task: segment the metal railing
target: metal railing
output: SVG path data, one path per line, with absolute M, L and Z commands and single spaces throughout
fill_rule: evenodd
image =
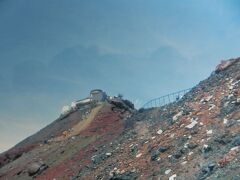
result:
M 146 108 L 159 107 L 166 105 L 170 103 L 172 103 L 176 101 L 178 101 L 188 92 L 193 88 L 188 88 L 190 89 L 187 89 L 176 92 L 163 96 L 162 96 L 158 98 L 153 99 L 149 101 L 142 106 L 142 108 Z

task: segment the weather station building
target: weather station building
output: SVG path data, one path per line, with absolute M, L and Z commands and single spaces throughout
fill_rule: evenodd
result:
M 105 92 L 100 89 L 95 89 L 90 92 L 90 97 L 92 100 L 93 101 L 98 102 L 102 102 L 106 100 L 107 98 L 107 96 Z
M 90 96 L 87 97 L 83 99 L 72 102 L 70 106 L 64 106 L 62 110 L 62 115 L 66 115 L 78 109 L 86 108 L 87 106 L 92 104 L 93 103 L 99 103 L 103 102 L 107 100 L 107 94 L 103 91 L 100 89 L 95 89 L 91 91 L 90 92 Z

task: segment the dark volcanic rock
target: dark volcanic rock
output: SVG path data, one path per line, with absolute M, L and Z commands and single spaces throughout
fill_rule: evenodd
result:
M 122 174 L 114 174 L 113 177 L 110 178 L 110 180 L 133 180 L 138 178 L 139 176 L 137 173 L 133 172 L 126 172 Z

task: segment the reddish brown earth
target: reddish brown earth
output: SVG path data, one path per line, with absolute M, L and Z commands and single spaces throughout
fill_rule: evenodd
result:
M 117 103 L 105 103 L 99 106 L 90 109 L 88 115 L 83 117 L 83 112 L 77 111 L 62 119 L 56 121 L 51 125 L 9 151 L 0 156 L 2 164 L 0 171 L 0 179 L 37 179 L 41 180 L 56 179 L 84 179 L 88 180 L 97 179 L 126 179 L 154 180 L 195 179 L 240 179 L 240 59 L 232 59 L 217 66 L 216 71 L 207 79 L 201 82 L 188 93 L 179 101 L 160 108 L 142 109 L 135 111 L 118 106 Z M 33 162 L 42 162 L 45 168 L 29 177 L 29 169 Z M 4 161 L 7 153 L 9 157 Z M 22 155 L 16 158 L 16 154 Z M 23 149 L 20 153 L 19 148 Z

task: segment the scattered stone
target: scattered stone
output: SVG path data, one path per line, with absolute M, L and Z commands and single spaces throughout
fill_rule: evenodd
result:
M 179 159 L 182 155 L 184 153 L 180 150 L 179 150 L 172 156 L 176 159 Z
M 140 176 L 135 172 L 126 172 L 122 174 L 117 174 L 113 172 L 112 177 L 111 176 L 110 180 L 134 180 L 138 178 Z
M 175 180 L 177 176 L 175 173 L 174 175 L 170 176 L 169 179 L 170 180 Z
M 207 102 L 209 102 L 212 98 L 213 96 L 212 95 L 205 98 L 206 103 Z
M 111 153 L 106 153 L 106 156 L 109 157 L 113 154 Z
M 151 153 L 151 160 L 154 161 L 157 159 L 160 153 L 158 150 L 153 150 Z
M 212 148 L 208 145 L 204 144 L 204 145 L 202 149 L 202 153 L 205 159 L 206 158 L 207 158 L 210 151 L 212 151 Z
M 193 153 L 194 152 L 189 152 L 188 154 L 190 157 Z
M 187 161 L 185 161 L 180 164 L 183 165 L 187 164 Z
M 231 142 L 232 140 L 230 139 L 232 138 L 227 135 L 229 134 L 225 134 L 221 135 L 215 138 L 214 141 L 220 144 L 225 145 Z
M 211 135 L 213 132 L 213 130 L 207 130 L 206 134 L 207 132 L 207 135 Z
M 223 124 L 227 124 L 228 122 L 227 118 L 226 120 L 225 118 L 223 121 Z
M 136 158 L 138 158 L 142 156 L 142 153 L 140 153 L 136 155 Z
M 189 129 L 191 129 L 199 122 L 192 120 L 194 121 L 190 122 L 192 123 L 186 126 L 185 127 Z
M 210 111 L 216 107 L 216 105 L 212 104 L 211 103 L 209 110 Z
M 173 121 L 177 121 L 180 116 L 182 116 L 183 112 L 184 111 L 181 111 L 174 116 L 173 117 Z
M 159 152 L 163 153 L 169 149 L 168 147 L 160 147 L 159 150 Z
M 154 135 L 153 137 L 151 137 L 152 140 L 156 138 Z
M 205 179 L 212 174 L 214 169 L 216 165 L 213 163 L 211 163 L 207 165 L 202 167 L 202 168 L 197 176 L 197 179 L 201 180 Z
M 71 139 L 74 140 L 76 139 L 76 136 L 72 136 Z
M 170 173 L 171 171 L 171 169 L 167 169 L 165 172 L 166 175 Z
M 157 131 L 158 136 L 159 135 L 163 133 L 163 131 L 161 129 Z
M 190 149 L 193 149 L 197 147 L 198 145 L 193 143 L 189 143 L 188 145 L 187 143 L 187 147 Z
M 239 146 L 238 146 L 231 148 L 230 151 L 235 151 L 239 150 Z
M 231 144 L 233 145 L 231 146 L 240 146 L 240 135 L 238 135 L 235 137 L 234 138 Z
M 236 103 L 236 105 L 240 105 L 240 98 L 237 98 Z

